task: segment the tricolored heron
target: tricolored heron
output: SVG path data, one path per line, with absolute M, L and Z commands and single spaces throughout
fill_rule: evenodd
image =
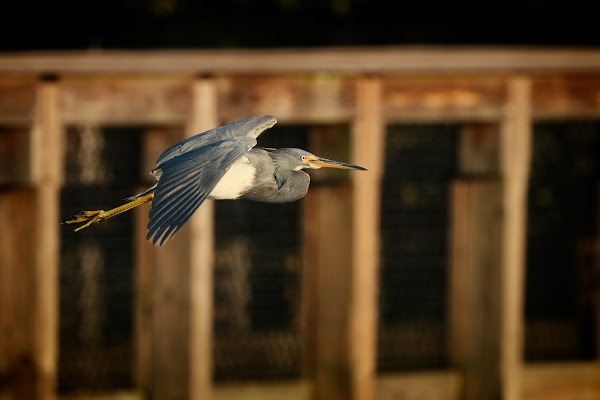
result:
M 129 198 L 127 203 L 110 210 L 83 211 L 65 223 L 70 224 L 83 223 L 76 231 L 151 201 L 152 205 L 149 215 L 147 239 L 161 246 L 170 239 L 191 216 L 206 198 L 219 199 L 244 199 L 269 203 L 293 202 L 304 197 L 309 189 L 310 176 L 302 170 L 306 168 L 317 169 L 323 167 L 360 170 L 364 168 L 319 157 L 298 148 L 255 148 L 257 136 L 278 122 L 272 115 L 262 115 L 244 119 L 195 135 L 176 144 L 164 151 L 157 160 L 156 167 L 151 173 L 158 181 L 147 190 Z

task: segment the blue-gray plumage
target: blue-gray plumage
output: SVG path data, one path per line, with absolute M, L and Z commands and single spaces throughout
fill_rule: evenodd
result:
M 266 115 L 252 117 L 238 121 L 204 132 L 180 142 L 164 151 L 159 157 L 152 173 L 157 179 L 156 184 L 144 192 L 129 199 L 128 203 L 108 211 L 84 211 L 66 223 L 87 223 L 75 229 L 76 231 L 152 200 L 149 218 L 147 239 L 158 245 L 164 244 L 179 230 L 206 198 L 223 199 L 244 199 L 272 203 L 281 203 L 299 200 L 306 195 L 311 178 L 302 169 L 326 167 L 365 170 L 361 167 L 321 158 L 301 149 L 291 148 L 273 149 L 255 148 L 257 136 L 277 122 L 274 117 Z

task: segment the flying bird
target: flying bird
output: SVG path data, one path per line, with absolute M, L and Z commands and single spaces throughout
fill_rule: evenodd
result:
M 361 170 L 366 168 L 319 157 L 304 150 L 295 148 L 281 148 L 277 149 L 256 147 L 258 136 L 278 122 L 275 117 L 267 115 L 246 118 L 190 137 L 170 147 L 159 156 L 152 174 L 156 179 L 156 183 L 146 191 L 126 199 L 127 203 L 110 210 L 83 211 L 72 218 L 67 224 L 84 224 L 74 229 L 77 231 L 148 202 L 152 202 L 149 218 L 147 239 L 159 246 L 169 241 L 191 216 L 206 198 L 217 199 L 244 199 L 268 203 L 279 203 L 292 202 L 303 198 L 309 189 L 310 177 L 303 169 L 317 169 L 322 167 Z

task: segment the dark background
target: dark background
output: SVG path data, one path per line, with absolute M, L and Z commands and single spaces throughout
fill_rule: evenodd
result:
M 594 1 L 548 1 L 536 0 L 487 2 L 483 1 L 452 1 L 326 0 L 219 0 L 215 1 L 187 0 L 123 0 L 91 1 L 77 0 L 36 2 L 11 0 L 0 5 L 0 50 L 119 48 L 174 48 L 273 47 L 371 45 L 469 44 L 577 46 L 594 46 L 600 44 Z

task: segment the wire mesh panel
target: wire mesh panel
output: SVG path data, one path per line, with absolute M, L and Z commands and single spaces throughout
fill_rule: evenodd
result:
M 447 241 L 449 217 L 448 204 L 450 181 L 456 174 L 456 145 L 458 126 L 452 125 L 389 126 L 387 132 L 385 168 L 382 185 L 381 212 L 382 252 L 380 278 L 378 358 L 378 371 L 388 371 L 406 369 L 440 367 L 446 364 L 445 335 L 445 304 L 446 298 L 448 245 Z
M 133 283 L 133 256 L 132 247 L 133 227 L 131 214 L 123 214 L 118 217 L 75 233 L 72 225 L 63 225 L 62 234 L 60 284 L 59 391 L 71 391 L 79 389 L 103 390 L 132 386 L 133 339 L 132 335 Z M 106 209 L 120 204 L 122 199 L 132 194 L 139 175 L 139 132 L 134 129 L 101 129 L 91 126 L 68 129 L 66 137 L 66 182 L 61 194 L 61 217 L 63 221 L 82 210 Z
M 218 201 L 215 206 L 216 263 L 215 268 L 215 307 L 214 376 L 217 381 L 231 380 L 270 379 L 297 377 L 300 373 L 300 341 L 298 325 L 301 260 L 301 202 L 282 204 L 268 204 L 245 201 Z M 277 130 L 267 133 L 259 139 L 259 145 L 266 147 L 305 147 L 306 128 L 279 126 Z
M 526 296 L 526 330 L 525 351 L 527 360 L 587 359 L 594 357 L 596 353 L 595 302 L 599 284 L 597 247 L 598 239 L 598 184 L 600 180 L 600 122 L 562 122 L 558 123 L 540 123 L 535 125 L 531 180 L 529 193 L 528 217 Z

